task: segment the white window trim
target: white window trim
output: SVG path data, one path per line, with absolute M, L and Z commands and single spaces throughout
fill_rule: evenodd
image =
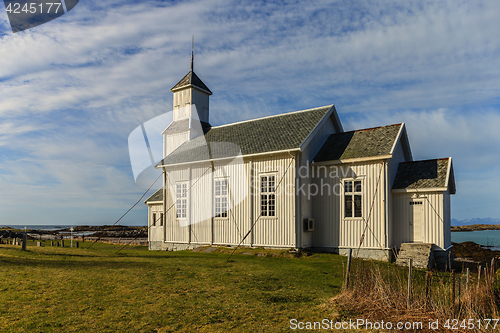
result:
M 261 219 L 277 219 L 278 217 L 277 201 L 277 196 L 276 189 L 278 176 L 277 178 L 277 172 L 267 172 L 265 173 L 260 173 L 259 176 L 259 187 L 258 206 L 258 210 Z M 273 193 L 274 195 L 274 216 L 264 215 L 262 215 L 262 195 L 265 193 Z M 274 176 L 274 192 L 262 192 L 262 177 L 268 177 L 270 176 Z M 269 201 L 267 204 L 267 212 L 269 212 Z
M 190 199 L 189 192 L 189 181 L 177 181 L 175 184 L 175 209 L 176 219 L 179 221 L 187 221 L 189 218 L 189 197 Z M 186 198 L 185 196 L 186 204 L 186 216 L 184 217 L 178 217 L 177 210 L 178 210 L 178 206 L 183 201 L 178 199 L 180 198 L 177 195 L 177 186 L 180 185 L 182 186 L 184 183 L 186 186 Z
M 156 219 L 156 215 L 159 213 L 156 211 L 151 211 L 151 214 L 150 219 L 151 217 L 150 223 L 150 227 L 155 227 L 156 229 L 157 225 L 154 223 Z
M 214 178 L 213 183 L 213 199 L 214 197 L 213 204 L 213 213 L 214 219 L 219 220 L 225 220 L 229 219 L 229 211 L 231 206 L 230 204 L 231 202 L 229 193 L 230 193 L 229 185 L 229 181 L 228 177 L 217 177 L 219 178 Z M 227 192 L 225 196 L 227 200 L 226 203 L 227 205 L 226 216 L 217 216 L 216 213 L 216 201 L 217 197 L 223 198 L 222 197 L 224 196 L 221 194 L 218 196 L 216 194 L 216 182 L 218 181 L 222 181 L 225 180 L 226 182 Z M 222 204 L 221 206 L 221 211 L 222 209 Z
M 364 184 L 365 180 L 364 177 L 358 177 L 356 178 L 343 178 L 341 184 L 342 193 L 341 198 L 341 214 L 342 220 L 349 221 L 357 221 L 364 220 L 366 212 L 364 210 L 364 203 L 366 195 L 364 190 L 365 186 Z M 347 217 L 345 215 L 345 194 L 346 196 L 345 187 L 345 182 L 352 181 L 354 190 L 354 181 L 361 181 L 361 192 L 346 192 L 349 193 L 360 193 L 361 197 L 361 217 L 353 217 L 355 216 Z M 353 204 L 352 211 L 354 216 L 354 202 Z

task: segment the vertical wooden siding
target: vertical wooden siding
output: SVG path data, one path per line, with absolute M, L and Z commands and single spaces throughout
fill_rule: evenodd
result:
M 255 225 L 253 238 L 255 246 L 268 246 L 295 247 L 295 166 L 295 162 L 289 154 L 274 155 L 272 159 L 264 158 L 254 159 L 253 164 L 256 185 L 254 201 L 254 216 L 257 218 L 260 214 L 260 194 L 259 196 L 260 176 L 263 174 L 274 173 L 276 176 L 276 185 L 283 178 L 276 193 L 276 217 L 273 218 L 261 216 Z
M 148 206 L 148 228 L 149 226 L 148 237 L 149 241 L 162 241 L 163 239 L 163 227 L 160 227 L 160 221 L 157 222 L 156 225 L 153 225 L 154 221 L 153 220 L 153 214 L 156 214 L 156 219 L 158 219 L 161 215 L 159 214 L 163 213 L 163 205 L 161 204 L 153 204 Z
M 276 198 L 276 217 L 272 218 L 260 217 L 256 223 L 252 236 L 244 240 L 243 245 L 290 247 L 295 247 L 295 191 L 294 180 L 295 164 L 289 154 L 282 154 L 271 157 L 267 156 L 260 158 L 246 159 L 243 168 L 237 164 L 215 163 L 215 170 L 212 174 L 211 169 L 207 172 L 207 167 L 211 168 L 210 163 L 198 165 L 188 169 L 171 170 L 168 174 L 171 185 L 174 186 L 172 179 L 188 181 L 189 193 L 189 212 L 190 226 L 181 226 L 176 218 L 175 208 L 171 209 L 167 215 L 165 242 L 187 242 L 199 244 L 237 245 L 250 229 L 251 225 L 260 213 L 260 175 L 266 173 L 276 173 L 276 186 L 289 166 L 289 168 L 278 190 Z M 246 183 L 243 196 L 235 197 L 235 201 L 241 201 L 229 210 L 227 218 L 213 218 L 213 182 L 215 178 L 226 178 L 229 182 L 229 190 L 232 195 L 243 192 L 241 188 Z M 170 195 L 167 199 L 167 209 L 174 202 Z M 252 192 L 251 188 L 252 184 L 255 188 Z
M 313 233 L 314 245 L 320 247 L 358 247 L 364 233 L 362 248 L 386 248 L 385 234 L 384 203 L 384 182 L 385 174 L 383 162 L 372 162 L 374 163 L 344 165 L 339 164 L 327 166 L 327 177 L 324 177 L 324 168 L 321 172 L 321 176 L 313 179 L 319 189 L 323 188 L 323 195 L 316 196 L 313 201 L 313 216 L 315 220 L 315 229 Z M 354 178 L 362 180 L 362 218 L 344 218 L 342 179 Z
M 423 230 L 425 243 L 433 243 L 442 248 L 445 248 L 451 245 L 449 238 L 449 223 L 447 222 L 449 213 L 449 200 L 444 200 L 443 192 L 424 192 L 422 189 L 417 200 L 422 200 L 423 204 L 424 212 Z M 393 193 L 394 206 L 393 206 L 395 238 L 395 245 L 399 247 L 402 243 L 414 241 L 410 237 L 409 225 L 411 210 L 410 202 L 414 193 Z

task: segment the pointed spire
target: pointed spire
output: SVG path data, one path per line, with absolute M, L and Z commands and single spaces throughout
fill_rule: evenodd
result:
M 194 34 L 192 37 L 192 42 L 191 65 L 191 71 L 186 74 L 170 91 L 175 92 L 179 90 L 184 89 L 190 86 L 193 86 L 203 90 L 210 95 L 212 95 L 212 92 L 210 90 L 193 71 L 194 67 Z
M 194 34 L 192 37 L 192 47 L 191 62 L 191 70 L 193 73 L 194 53 Z

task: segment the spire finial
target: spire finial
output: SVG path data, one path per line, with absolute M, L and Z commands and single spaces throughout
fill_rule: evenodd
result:
M 194 54 L 194 34 L 192 37 L 192 47 L 191 62 L 191 71 L 193 71 Z

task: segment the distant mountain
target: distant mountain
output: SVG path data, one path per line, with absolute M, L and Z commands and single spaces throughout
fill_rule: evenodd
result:
M 451 221 L 451 225 L 454 226 L 473 225 L 478 224 L 482 224 L 495 225 L 500 224 L 500 219 L 498 218 L 471 218 L 463 220 L 459 220 L 452 218 Z

